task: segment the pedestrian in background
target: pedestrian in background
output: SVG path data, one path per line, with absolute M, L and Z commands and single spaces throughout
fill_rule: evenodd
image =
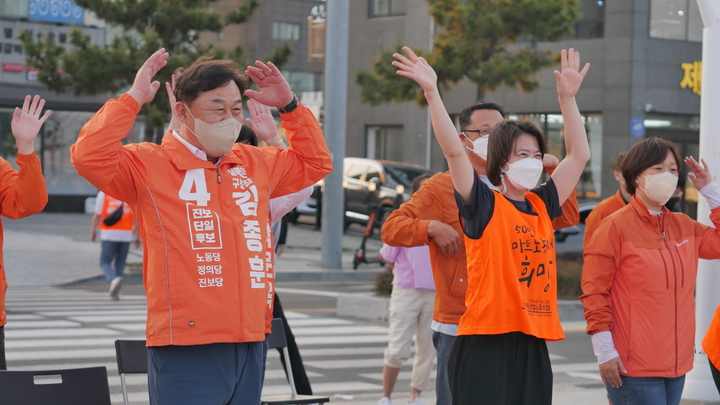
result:
M 390 405 L 392 392 L 402 365 L 410 356 L 413 335 L 416 335 L 415 344 L 416 351 L 412 368 L 411 389 L 408 405 L 423 405 L 420 396 L 422 392 L 427 390 L 434 359 L 436 354 L 433 346 L 431 325 L 434 307 L 435 289 L 430 262 L 429 248 L 425 245 L 414 247 L 393 247 L 384 243 L 379 254 L 393 269 L 392 291 L 390 300 L 389 343 L 384 355 L 383 380 L 383 398 L 379 401 L 379 405 Z M 412 180 L 414 194 L 431 175 L 421 175 Z
M 634 145 L 624 158 L 621 168 L 627 191 L 633 196 L 629 204 L 603 220 L 592 237 L 585 251 L 582 281 L 584 311 L 601 375 L 613 405 L 676 405 L 680 403 L 686 375 L 693 367 L 695 324 L 694 298 L 698 259 L 720 259 L 720 234 L 715 228 L 701 224 L 682 213 L 673 213 L 664 205 L 676 191 L 681 162 L 677 147 L 671 142 L 657 138 L 648 138 Z M 708 202 L 711 209 L 710 219 L 716 227 L 720 222 L 720 192 L 705 162 L 700 164 L 690 156 L 683 161 L 692 172 L 688 176 Z
M 137 232 L 135 219 L 131 208 L 127 204 L 100 191 L 97 195 L 90 233 L 91 241 L 95 242 L 97 238 L 97 230 L 100 230 L 101 251 L 100 258 L 100 266 L 105 276 L 110 283 L 109 295 L 114 300 L 118 300 L 123 278 L 124 270 L 131 242 L 135 242 L 135 247 L 140 247 L 140 240 Z
M 42 174 L 41 162 L 35 152 L 34 142 L 42 125 L 52 113 L 48 110 L 40 118 L 45 101 L 38 96 L 31 98 L 28 94 L 25 98 L 22 109 L 16 108 L 13 113 L 11 123 L 11 130 L 16 143 L 18 153 L 16 161 L 20 169 L 16 172 L 7 161 L 0 157 L 0 215 L 13 219 L 23 218 L 42 211 L 48 200 L 46 184 Z M 0 249 L 0 370 L 7 370 L 4 341 L 4 326 L 7 322 L 5 307 L 5 293 L 8 287 L 2 260 L 2 249 Z M 2 225 L 0 221 L 0 247 L 2 243 Z

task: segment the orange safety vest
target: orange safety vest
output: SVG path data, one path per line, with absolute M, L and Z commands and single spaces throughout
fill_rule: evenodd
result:
M 105 225 L 103 221 L 100 221 L 99 228 L 103 230 L 114 230 L 133 231 L 133 217 L 132 210 L 128 204 L 123 204 L 123 214 L 120 220 L 111 226 Z M 123 202 L 104 193 L 104 198 L 101 217 L 103 220 L 121 206 Z
M 499 192 L 494 191 L 495 203 L 493 215 L 479 240 L 465 237 L 468 268 L 468 288 L 465 302 L 468 309 L 460 320 L 458 335 L 484 335 L 520 332 L 540 338 L 553 341 L 564 339 L 564 334 L 559 320 L 557 300 L 556 267 L 553 227 L 544 202 L 537 194 L 530 192 L 525 195 L 536 215 L 521 212 Z

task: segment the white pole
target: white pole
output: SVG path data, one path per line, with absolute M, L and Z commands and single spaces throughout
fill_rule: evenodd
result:
M 324 188 L 322 204 L 322 267 L 326 269 L 342 269 L 342 241 L 344 217 L 343 163 L 345 155 L 345 146 L 347 103 L 348 51 L 349 31 L 349 0 L 329 0 L 327 9 L 325 63 L 325 84 L 324 135 L 333 159 L 333 170 L 324 180 Z
M 720 67 L 720 26 L 716 9 L 720 10 L 720 0 L 697 0 L 704 24 L 702 60 L 703 64 L 700 122 L 700 139 L 699 143 L 700 157 L 706 161 L 716 178 L 720 171 L 720 138 L 714 125 L 714 117 L 720 109 L 720 78 L 715 73 Z M 720 397 L 711 376 L 707 355 L 702 350 L 701 343 L 717 306 L 720 302 L 720 263 L 714 261 L 700 260 L 697 278 L 696 293 L 696 327 L 694 368 L 687 376 L 682 398 L 697 401 L 720 401 Z M 710 210 L 706 200 L 700 197 L 698 204 L 698 221 L 705 224 L 712 225 L 709 219 Z

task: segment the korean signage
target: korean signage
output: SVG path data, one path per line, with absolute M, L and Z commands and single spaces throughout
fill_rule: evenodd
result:
M 691 63 L 682 63 L 681 67 L 683 70 L 683 77 L 680 83 L 680 88 L 690 88 L 696 95 L 701 95 L 702 77 L 702 61 L 696 61 Z
M 71 0 L 30 0 L 28 7 L 28 18 L 32 20 L 36 20 L 56 22 L 83 25 L 83 19 L 84 11 L 82 7 L 78 6 Z

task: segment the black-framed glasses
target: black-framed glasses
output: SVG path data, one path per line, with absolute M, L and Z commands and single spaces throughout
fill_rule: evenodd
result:
M 490 129 L 481 129 L 477 130 L 465 130 L 462 132 L 466 133 L 470 132 L 471 133 L 476 133 L 481 137 L 488 135 L 489 135 L 492 130 Z

